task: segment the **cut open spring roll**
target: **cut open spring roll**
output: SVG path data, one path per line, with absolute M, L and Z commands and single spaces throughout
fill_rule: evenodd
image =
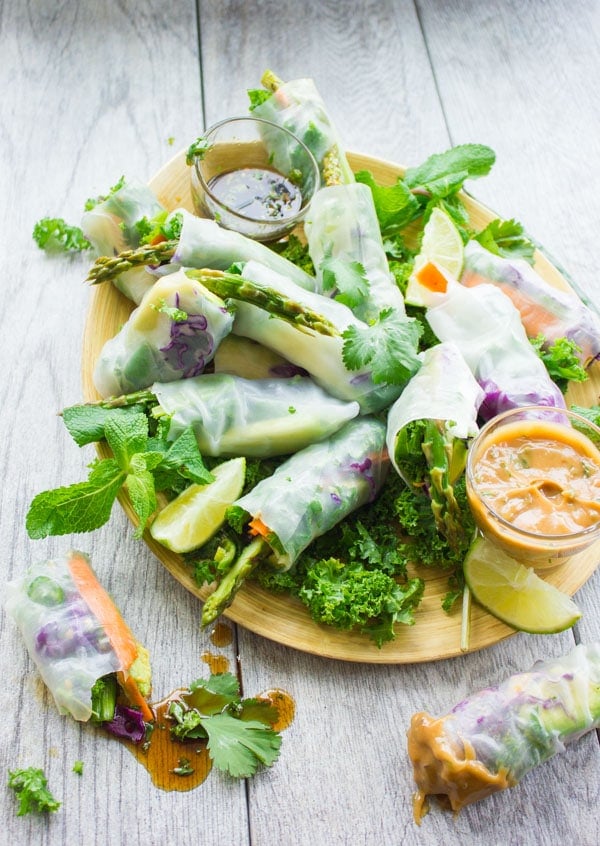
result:
M 600 644 L 577 645 L 566 657 L 534 665 L 530 671 L 513 675 L 498 685 L 491 686 L 465 699 L 443 716 L 435 718 L 424 712 L 413 715 L 408 735 L 408 749 L 418 790 L 414 803 L 415 821 L 420 822 L 429 796 L 440 796 L 456 812 L 466 805 L 518 784 L 526 773 L 564 749 L 565 745 L 600 726 Z
M 119 733 L 119 724 L 129 718 L 140 727 L 140 722 L 151 722 L 154 718 L 147 701 L 151 688 L 150 667 L 148 653 L 137 641 L 123 620 L 112 600 L 98 581 L 87 556 L 80 552 L 70 551 L 60 559 L 44 561 L 30 566 L 24 575 L 8 584 L 6 608 L 19 627 L 30 655 L 54 699 L 61 714 L 69 714 L 76 720 L 102 722 L 110 730 Z

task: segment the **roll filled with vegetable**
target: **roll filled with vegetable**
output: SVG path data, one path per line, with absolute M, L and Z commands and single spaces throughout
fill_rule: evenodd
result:
M 436 719 L 423 712 L 413 715 L 408 735 L 408 749 L 418 790 L 414 800 L 415 821 L 420 822 L 429 796 L 441 796 L 455 812 L 468 804 L 518 784 L 526 773 L 564 749 L 566 744 L 600 726 L 600 644 L 577 645 L 566 657 L 534 665 L 530 671 L 513 675 L 499 685 L 487 688 L 460 702 L 447 714 Z
M 8 583 L 6 609 L 20 629 L 30 656 L 36 665 L 61 714 L 70 714 L 75 720 L 101 722 L 108 731 L 140 741 L 145 734 L 144 722 L 153 722 L 154 716 L 147 702 L 151 689 L 151 676 L 148 652 L 136 640 L 111 599 L 98 581 L 87 556 L 80 552 L 70 551 L 61 559 L 44 561 L 31 566 L 22 577 Z
M 404 299 L 390 272 L 370 187 L 360 183 L 328 185 L 320 189 L 313 198 L 304 226 L 311 258 L 316 269 L 321 290 L 330 293 L 348 305 L 357 317 L 366 322 L 376 319 L 382 310 L 391 307 L 404 313 Z
M 333 396 L 345 401 L 356 401 L 360 404 L 362 413 L 370 413 L 389 406 L 398 396 L 404 385 L 419 366 L 416 350 L 418 336 L 413 334 L 414 324 L 401 312 L 402 325 L 396 327 L 399 332 L 399 342 L 394 353 L 395 362 L 400 369 L 404 368 L 405 378 L 402 384 L 389 384 L 378 376 L 370 366 L 350 370 L 346 364 L 345 337 L 348 330 L 355 329 L 368 331 L 368 326 L 353 315 L 352 311 L 343 303 L 299 288 L 290 280 L 255 262 L 249 262 L 243 266 L 243 278 L 265 286 L 287 299 L 322 315 L 336 330 L 326 335 L 282 319 L 276 319 L 265 309 L 248 302 L 238 302 L 233 330 L 235 334 L 257 341 L 308 372 L 317 384 Z M 394 340 L 391 331 L 386 340 Z
M 205 374 L 195 378 L 153 385 L 151 391 L 155 394 L 158 404 L 152 412 L 154 416 L 169 418 L 168 438 L 175 441 L 189 426 L 193 429 L 201 453 L 212 456 L 229 456 L 266 457 L 289 454 L 330 436 L 360 412 L 357 402 L 344 402 L 331 397 L 307 377 L 250 380 L 226 374 Z
M 166 382 L 198 375 L 212 359 L 221 340 L 229 334 L 233 325 L 233 314 L 223 300 L 213 294 L 200 283 L 180 271 L 163 278 L 155 283 L 115 337 L 107 341 L 102 350 L 94 370 L 94 384 L 103 397 L 125 394 L 149 387 L 154 381 Z
M 234 231 L 221 227 L 213 220 L 198 217 L 183 209 L 176 209 L 170 217 L 177 217 L 180 224 L 179 237 L 156 244 L 147 244 L 112 257 L 98 259 L 89 272 L 88 281 L 97 283 L 111 280 L 131 268 L 160 265 L 160 272 L 181 267 L 186 268 L 226 270 L 236 262 L 258 261 L 275 271 L 293 280 L 295 284 L 310 291 L 317 290 L 317 280 L 301 268 L 265 245 Z
M 347 183 L 354 182 L 354 175 L 346 157 L 337 131 L 313 80 L 304 78 L 285 82 L 279 79 L 269 70 L 263 74 L 261 81 L 266 90 L 251 92 L 251 107 L 252 115 L 272 122 L 287 129 L 303 142 L 312 153 L 319 165 L 324 182 L 327 181 L 328 156 L 333 155 L 340 173 L 340 181 Z M 293 152 L 287 149 L 278 149 L 278 144 L 272 144 L 275 166 L 282 172 L 287 173 L 289 168 L 282 168 L 278 161 L 285 163 L 290 161 L 290 157 Z
M 229 519 L 239 527 L 245 526 L 254 538 L 225 573 L 214 593 L 205 602 L 202 617 L 203 626 L 209 624 L 231 603 L 238 589 L 260 560 L 266 559 L 278 570 L 288 570 L 314 539 L 327 532 L 354 510 L 376 498 L 385 480 L 389 467 L 389 460 L 385 446 L 385 425 L 379 420 L 365 417 L 352 420 L 328 439 L 301 450 L 282 463 L 272 475 L 260 482 L 247 494 L 237 500 L 229 511 Z
M 388 412 L 386 442 L 391 461 L 397 472 L 413 490 L 427 494 L 431 498 L 432 508 L 437 527 L 453 546 L 463 538 L 463 519 L 452 487 L 465 470 L 468 442 L 478 432 L 477 415 L 484 395 L 455 344 L 446 341 L 423 352 L 421 367 Z
M 492 285 L 483 285 L 472 288 L 465 287 L 447 275 L 435 263 L 429 263 L 418 271 L 419 298 L 426 307 L 427 320 L 438 339 L 455 343 L 485 395 L 479 413 L 486 420 L 508 409 L 528 405 L 541 405 L 565 409 L 565 402 L 561 391 L 551 379 L 546 368 L 527 337 L 519 313 L 507 295 Z
M 127 249 L 136 249 L 140 244 L 140 230 L 136 223 L 145 218 L 149 220 L 166 211 L 152 190 L 146 184 L 133 180 L 125 182 L 82 216 L 81 227 L 86 237 L 92 244 L 98 256 L 114 257 Z M 138 304 L 146 292 L 155 283 L 155 277 L 144 266 L 127 269 L 112 278 L 114 284 L 124 295 Z
M 470 287 L 484 283 L 495 285 L 509 297 L 519 312 L 525 329 L 529 338 L 536 338 L 541 334 L 548 345 L 562 338 L 570 340 L 578 347 L 580 364 L 587 366 L 600 355 L 600 318 L 574 294 L 551 286 L 523 259 L 509 259 L 493 254 L 475 241 L 469 241 L 465 247 L 463 272 L 460 280 L 463 285 Z

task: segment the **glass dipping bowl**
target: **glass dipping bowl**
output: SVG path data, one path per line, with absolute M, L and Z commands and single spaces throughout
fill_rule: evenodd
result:
M 549 569 L 585 549 L 600 538 L 600 428 L 575 412 L 542 406 L 528 406 L 507 411 L 489 420 L 470 445 L 466 468 L 466 486 L 468 499 L 476 524 L 483 535 L 521 563 L 537 570 Z
M 320 186 L 320 171 L 314 156 L 301 140 L 288 130 L 269 121 L 250 117 L 234 117 L 216 123 L 193 145 L 191 167 L 191 190 L 195 210 L 199 215 L 211 217 L 225 228 L 233 230 L 258 241 L 272 241 L 288 235 L 304 218 L 314 194 Z

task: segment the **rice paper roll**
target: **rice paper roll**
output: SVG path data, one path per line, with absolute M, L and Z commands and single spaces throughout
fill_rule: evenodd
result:
M 83 214 L 81 226 L 85 236 L 92 244 L 97 256 L 115 256 L 126 250 L 138 247 L 140 242 L 140 233 L 135 224 L 145 217 L 150 219 L 165 210 L 152 190 L 147 185 L 135 180 L 127 182 L 120 188 L 90 210 Z M 122 273 L 113 279 L 114 286 L 129 299 L 138 304 L 155 281 L 155 277 L 146 267 L 136 267 Z
M 94 370 L 94 384 L 102 397 L 125 394 L 148 387 L 157 381 L 166 382 L 199 375 L 212 359 L 220 342 L 232 329 L 233 315 L 223 301 L 181 270 L 157 281 L 130 316 L 117 335 L 107 341 L 102 350 Z
M 427 310 L 427 320 L 438 339 L 455 343 L 485 395 L 479 411 L 481 417 L 486 420 L 508 409 L 528 405 L 539 405 L 565 409 L 565 402 L 561 391 L 551 379 L 543 363 L 527 338 L 519 313 L 511 301 L 503 292 L 491 285 L 483 285 L 469 289 L 449 278 L 446 291 L 436 293 L 423 289 L 422 293 Z
M 581 365 L 586 366 L 600 355 L 600 318 L 580 300 L 577 295 L 550 285 L 524 260 L 503 258 L 492 253 L 475 241 L 469 241 L 465 248 L 463 273 L 460 282 L 469 288 L 483 283 L 495 285 L 509 297 L 519 312 L 528 337 L 533 339 L 542 334 L 548 345 L 563 337 L 573 341 L 580 350 L 579 357 Z
M 329 257 L 348 265 L 359 263 L 368 284 L 368 294 L 352 310 L 357 317 L 366 322 L 377 319 L 382 310 L 391 307 L 403 313 L 405 309 L 403 297 L 390 272 L 370 187 L 360 183 L 333 185 L 320 189 L 313 199 L 304 226 L 310 255 L 316 269 L 320 287 L 323 291 L 323 263 Z
M 340 401 L 330 396 L 309 379 L 301 377 L 250 380 L 226 374 L 207 374 L 198 377 L 165 384 L 156 384 L 151 387 L 160 405 L 157 413 L 169 415 L 170 419 L 168 438 L 173 441 L 189 427 L 193 429 L 201 453 L 212 456 L 244 456 L 261 458 L 289 454 L 330 436 L 360 412 L 358 403 Z
M 370 370 L 349 371 L 344 364 L 342 352 L 344 342 L 341 334 L 349 327 L 360 323 L 349 308 L 333 299 L 300 289 L 289 279 L 256 262 L 248 262 L 243 269 L 243 278 L 265 285 L 310 308 L 330 321 L 340 332 L 336 335 L 324 335 L 273 316 L 255 305 L 242 302 L 236 303 L 236 315 L 233 330 L 235 334 L 257 341 L 283 356 L 291 363 L 306 370 L 317 384 L 334 397 L 347 401 L 357 401 L 360 405 L 362 414 L 378 411 L 390 405 L 401 392 L 402 386 L 374 382 Z
M 323 175 L 326 156 L 333 151 L 338 162 L 342 182 L 347 183 L 354 182 L 354 175 L 346 157 L 337 129 L 327 111 L 325 104 L 312 79 L 302 78 L 281 83 L 269 98 L 251 110 L 253 116 L 268 120 L 287 129 L 299 138 L 313 154 Z M 282 170 L 278 162 L 279 157 L 284 162 L 290 158 L 290 151 L 273 146 L 275 166 L 282 172 L 287 173 L 289 168 Z
M 413 715 L 408 733 L 408 749 L 418 790 L 414 804 L 415 820 L 419 822 L 426 807 L 427 797 L 436 795 L 447 801 L 455 813 L 468 804 L 518 784 L 526 773 L 563 750 L 567 744 L 600 726 L 600 644 L 578 645 L 565 657 L 535 664 L 530 671 L 512 675 L 501 683 L 482 690 L 459 703 L 448 713 L 436 719 L 424 711 Z
M 92 716 L 92 688 L 98 679 L 116 673 L 123 679 L 132 677 L 143 697 L 149 696 L 151 686 L 148 653 L 135 639 L 108 595 L 97 581 L 86 556 L 70 550 L 64 557 L 34 564 L 20 577 L 7 584 L 6 610 L 19 627 L 30 656 L 54 699 L 60 714 L 69 714 L 78 721 L 88 721 Z M 90 603 L 102 606 L 104 616 L 111 619 L 111 624 L 101 622 Z M 84 599 L 84 587 L 87 582 L 88 588 Z
M 389 460 L 385 446 L 385 425 L 375 418 L 363 417 L 351 421 L 330 438 L 297 452 L 277 468 L 273 475 L 258 483 L 254 489 L 233 504 L 255 519 L 261 521 L 275 537 L 274 541 L 267 538 L 274 551 L 275 565 L 281 569 L 289 569 L 301 553 L 316 538 L 322 535 L 359 507 L 374 500 L 381 489 L 389 468 Z
M 182 224 L 178 244 L 171 260 L 173 264 L 188 268 L 226 270 L 235 262 L 257 261 L 275 271 L 288 277 L 297 285 L 309 291 L 316 290 L 317 280 L 292 262 L 263 244 L 234 231 L 221 227 L 213 220 L 198 217 L 183 209 L 178 209 L 174 214 L 181 215 Z

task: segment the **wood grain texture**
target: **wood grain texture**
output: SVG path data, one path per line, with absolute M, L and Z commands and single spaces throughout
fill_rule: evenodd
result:
M 198 630 L 199 604 L 133 536 L 124 514 L 116 511 L 109 525 L 93 535 L 29 542 L 23 520 L 31 497 L 41 489 L 81 479 L 94 451 L 74 448 L 54 412 L 81 397 L 79 362 L 89 293 L 81 283 L 87 265 L 83 259 L 51 260 L 39 253 L 29 238 L 33 222 L 47 213 L 76 221 L 86 197 L 103 191 L 123 173 L 146 179 L 206 124 L 246 108 L 245 92 L 269 66 L 283 77 L 314 76 L 349 148 L 410 165 L 460 140 L 488 142 L 499 154 L 493 174 L 470 187 L 475 195 L 506 216 L 518 216 L 582 287 L 597 297 L 596 227 L 600 217 L 597 83 L 600 73 L 600 10 L 595 0 L 481 3 L 470 0 L 368 0 L 359 4 L 312 0 L 299 4 L 286 0 L 178 0 L 169 4 L 128 0 L 50 4 L 5 0 L 0 9 L 1 98 L 0 105 L 0 244 L 11 251 L 0 286 L 2 345 L 0 455 L 5 478 L 0 495 L 3 579 L 17 574 L 30 559 L 58 554 L 67 544 L 86 549 L 130 624 L 153 652 L 157 695 L 204 671 L 198 656 L 210 644 Z M 426 665 L 373 666 L 326 660 L 283 647 L 243 629 L 227 652 L 233 666 L 238 655 L 246 694 L 279 685 L 296 700 L 296 719 L 284 735 L 280 762 L 244 786 L 213 775 L 193 793 L 172 795 L 155 790 L 141 767 L 120 746 L 58 716 L 43 691 L 13 627 L 2 612 L 0 619 L 3 723 L 0 729 L 0 767 L 43 765 L 63 808 L 53 819 L 16 818 L 13 795 L 0 790 L 3 840 L 17 844 L 174 844 L 188 838 L 202 844 L 308 844 L 433 846 L 458 842 L 472 846 L 554 846 L 558 841 L 597 846 L 600 757 L 594 733 L 526 777 L 518 788 L 464 810 L 456 819 L 434 809 L 418 829 L 411 818 L 412 777 L 406 756 L 405 731 L 413 710 L 443 713 L 466 694 L 573 646 L 573 632 L 546 638 L 519 635 L 476 654 Z M 600 585 L 597 573 L 576 596 L 585 614 L 574 635 L 582 641 L 600 637 L 597 611 Z M 70 771 L 75 759 L 86 762 L 82 779 Z

